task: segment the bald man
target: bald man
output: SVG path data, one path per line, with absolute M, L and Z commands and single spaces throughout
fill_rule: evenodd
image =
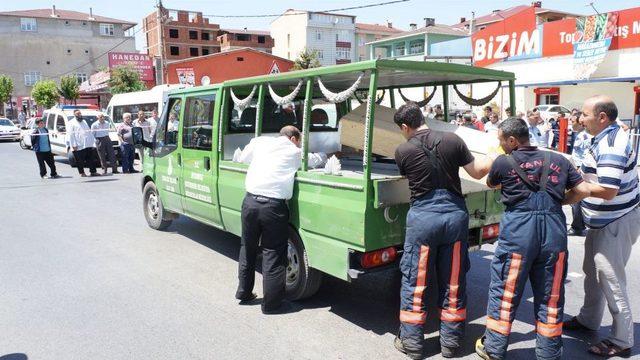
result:
M 585 296 L 584 304 L 577 316 L 564 323 L 564 328 L 568 330 L 596 330 L 600 327 L 605 306 L 607 305 L 613 318 L 613 323 L 610 335 L 605 339 L 589 348 L 589 352 L 605 357 L 618 356 L 629 356 L 634 343 L 632 316 L 627 292 L 625 267 L 632 251 L 632 247 L 640 236 L 640 211 L 638 207 L 640 199 L 636 166 L 636 156 L 628 136 L 616 122 L 618 115 L 617 107 L 610 97 L 599 95 L 586 100 L 582 109 L 581 121 L 588 133 L 593 136 L 592 144 L 582 163 L 581 170 L 585 181 L 589 186 L 591 196 L 582 201 L 581 206 L 587 231 L 583 267 L 585 274 L 584 286 Z

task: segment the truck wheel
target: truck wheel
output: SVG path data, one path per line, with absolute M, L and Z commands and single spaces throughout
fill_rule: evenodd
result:
M 298 300 L 310 297 L 317 292 L 321 284 L 322 274 L 317 270 L 309 267 L 307 254 L 301 239 L 295 230 L 290 229 L 289 234 L 287 254 L 288 262 L 286 270 L 286 289 L 287 297 L 292 300 Z
M 156 187 L 153 182 L 148 182 L 143 189 L 143 209 L 146 221 L 150 227 L 156 230 L 163 230 L 169 227 L 172 222 L 172 218 L 168 216 L 170 214 L 164 208 Z
M 21 148 L 24 150 L 28 150 L 30 147 L 25 144 L 27 143 L 25 143 L 23 138 L 21 138 L 19 143 Z

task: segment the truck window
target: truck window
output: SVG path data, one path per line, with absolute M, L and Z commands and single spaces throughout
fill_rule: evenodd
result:
M 165 109 L 156 130 L 156 146 L 154 149 L 154 156 L 163 156 L 171 152 L 177 148 L 177 144 L 178 132 L 181 115 L 182 99 L 180 98 L 170 98 L 168 101 L 168 105 Z
M 55 114 L 51 113 L 48 114 L 47 123 L 47 128 L 50 130 L 54 130 L 55 128 Z
M 65 132 L 66 130 L 65 122 L 63 116 L 59 115 L 57 117 L 55 128 L 59 130 L 61 132 Z
M 145 116 L 149 117 L 152 116 L 152 111 L 158 109 L 158 103 L 145 103 L 143 104 L 134 104 L 118 105 L 113 107 L 113 120 L 115 123 L 119 123 L 123 122 L 122 117 L 124 113 L 131 113 L 132 121 L 136 120 L 138 116 L 138 111 L 142 110 L 145 112 Z
M 197 96 L 187 98 L 184 117 L 182 135 L 182 147 L 185 148 L 212 151 L 212 140 L 213 118 L 215 95 L 209 95 Z

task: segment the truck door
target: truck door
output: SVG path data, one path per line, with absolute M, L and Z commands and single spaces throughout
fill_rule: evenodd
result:
M 55 124 L 50 140 L 52 151 L 55 154 L 59 154 L 66 155 L 67 151 L 66 131 L 66 127 L 65 120 L 62 115 L 50 114 L 50 116 L 55 116 Z
M 179 125 L 182 121 L 182 110 L 183 100 L 181 96 L 177 96 L 168 98 L 168 105 L 162 116 L 160 123 L 157 128 L 155 145 L 152 154 L 155 167 L 156 183 L 164 206 L 168 209 L 178 213 L 183 213 L 183 205 L 180 184 L 179 180 L 182 174 L 181 159 L 180 152 L 178 148 L 179 130 Z
M 215 226 L 221 226 L 217 195 L 217 179 L 218 175 L 217 162 L 217 156 L 213 156 L 215 139 L 213 126 L 214 122 L 215 94 L 209 93 L 207 94 L 192 94 L 185 96 L 185 109 L 182 123 L 181 142 L 182 164 L 182 174 L 180 181 L 183 192 L 183 198 L 184 210 L 187 215 Z

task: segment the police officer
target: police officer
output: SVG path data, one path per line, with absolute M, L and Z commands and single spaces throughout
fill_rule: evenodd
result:
M 423 115 L 418 104 L 410 102 L 398 108 L 393 120 L 400 128 L 403 135 L 408 141 L 396 148 L 395 159 L 401 174 L 407 177 L 411 193 L 411 206 L 407 216 L 407 225 L 403 256 L 400 265 L 402 273 L 400 320 L 401 324 L 399 333 L 394 342 L 395 348 L 414 359 L 422 359 L 424 332 L 423 327 L 426 318 L 425 305 L 423 298 L 425 287 L 437 281 L 439 292 L 441 353 L 445 357 L 452 357 L 459 346 L 463 335 L 466 317 L 466 273 L 469 267 L 467 238 L 468 234 L 468 212 L 462 195 L 459 170 L 462 166 L 472 177 L 479 179 L 487 174 L 492 163 L 489 158 L 475 159 L 463 141 L 455 134 L 431 130 L 425 125 Z M 431 267 L 436 269 L 437 276 L 427 270 Z
M 501 230 L 491 267 L 491 275 L 485 336 L 476 342 L 476 353 L 485 360 L 505 358 L 511 326 L 528 277 L 534 294 L 534 310 L 537 321 L 536 355 L 538 359 L 560 359 L 562 351 L 561 335 L 567 258 L 567 243 L 566 220 L 562 210 L 562 204 L 574 203 L 589 195 L 589 191 L 581 176 L 568 160 L 559 154 L 540 150 L 530 145 L 528 126 L 522 119 L 509 118 L 498 127 L 498 134 L 501 146 L 507 155 L 499 156 L 492 165 L 487 181 L 489 187 L 501 187 L 502 201 L 506 207 L 500 226 Z

